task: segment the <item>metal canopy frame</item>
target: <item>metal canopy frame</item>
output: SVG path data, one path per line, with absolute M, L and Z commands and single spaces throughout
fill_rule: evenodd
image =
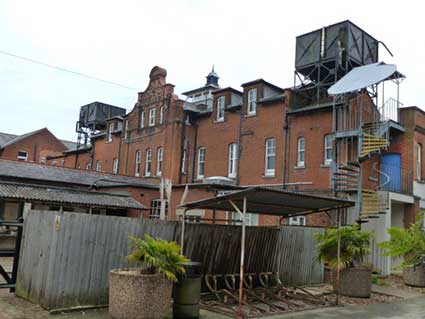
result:
M 242 224 L 239 284 L 239 318 L 243 318 L 242 310 L 243 296 L 244 260 L 245 251 L 246 221 L 245 217 L 247 212 L 255 214 L 267 214 L 276 216 L 287 217 L 324 212 L 328 212 L 332 210 L 338 210 L 354 206 L 356 202 L 337 198 L 271 189 L 263 187 L 253 187 L 242 190 L 223 193 L 210 198 L 205 199 L 180 205 L 184 210 L 181 220 L 182 226 L 181 237 L 180 242 L 182 255 L 184 248 L 185 222 L 186 211 L 192 209 L 197 209 L 234 210 L 242 215 Z M 341 224 L 338 212 L 338 230 Z M 338 260 L 340 246 L 338 240 Z M 339 278 L 339 270 L 337 275 Z

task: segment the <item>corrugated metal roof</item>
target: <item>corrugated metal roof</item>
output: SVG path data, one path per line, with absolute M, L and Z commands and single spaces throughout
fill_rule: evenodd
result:
M 18 135 L 13 134 L 5 133 L 0 132 L 0 147 L 4 144 L 17 137 Z
M 76 169 L 72 169 L 39 164 L 4 160 L 0 160 L 0 176 L 13 178 L 37 180 L 41 181 L 62 183 L 74 185 L 83 185 L 90 186 L 95 184 L 98 186 L 105 186 L 121 185 L 154 187 L 158 187 L 157 184 L 150 180 L 134 177 L 96 172 Z
M 355 205 L 355 202 L 338 198 L 278 190 L 262 187 L 253 187 L 244 190 L 228 191 L 210 198 L 188 203 L 181 206 L 187 209 L 215 209 L 225 211 L 233 211 L 235 210 L 229 202 L 231 199 L 240 209 L 242 206 L 243 198 L 247 198 L 247 206 L 246 211 L 250 213 L 261 214 L 266 214 L 280 216 L 289 216 L 303 214 L 308 214 L 327 211 L 332 209 L 350 207 Z
M 147 208 L 133 198 L 129 196 L 107 193 L 103 193 L 92 191 L 85 191 L 61 188 L 54 188 L 38 186 L 9 183 L 0 183 L 0 198 L 5 199 L 23 200 L 27 201 L 46 202 L 84 206 L 108 208 L 145 209 Z

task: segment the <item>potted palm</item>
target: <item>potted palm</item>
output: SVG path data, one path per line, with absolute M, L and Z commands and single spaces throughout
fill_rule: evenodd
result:
M 339 283 L 333 280 L 334 289 L 344 296 L 370 298 L 372 281 L 372 266 L 363 263 L 364 258 L 368 253 L 370 249 L 370 239 L 372 234 L 369 232 L 362 232 L 359 226 L 346 226 L 340 228 L 340 257 L 338 263 L 338 229 L 328 229 L 323 233 L 316 233 L 316 239 L 318 244 L 319 254 L 318 258 L 323 263 L 332 269 L 335 273 L 339 267 L 340 273 Z
M 401 267 L 403 270 L 403 280 L 406 285 L 418 287 L 425 287 L 425 234 L 423 227 L 424 214 L 420 213 L 415 223 L 408 228 L 392 227 L 387 230 L 391 238 L 390 240 L 382 243 L 380 245 L 385 251 L 385 256 L 396 257 L 403 257 L 403 261 Z
M 131 237 L 133 252 L 128 258 L 128 262 L 142 265 L 138 268 L 115 269 L 110 272 L 109 305 L 109 311 L 112 318 L 123 319 L 163 318 L 169 314 L 171 303 L 172 287 L 173 281 L 177 281 L 177 275 L 185 272 L 183 265 L 190 260 L 180 254 L 180 246 L 176 243 L 154 238 L 146 234 L 144 240 L 139 238 Z

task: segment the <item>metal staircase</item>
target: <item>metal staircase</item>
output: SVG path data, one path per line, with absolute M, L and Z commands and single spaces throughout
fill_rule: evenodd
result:
M 361 117 L 354 112 L 351 116 L 356 117 L 355 121 L 348 118 L 342 119 L 347 122 L 356 124 L 357 128 L 352 125 L 336 125 L 336 129 L 334 150 L 336 150 L 335 163 L 333 167 L 333 173 L 332 180 L 335 193 L 348 196 L 353 194 L 357 194 L 356 202 L 357 222 L 364 223 L 385 213 L 388 208 L 388 192 L 383 191 L 383 186 L 389 183 L 389 176 L 382 173 L 377 167 L 376 162 L 373 166 L 373 170 L 379 177 L 375 179 L 376 185 L 372 187 L 364 187 L 363 182 L 362 165 L 368 159 L 381 153 L 388 148 L 390 144 L 389 140 L 390 132 L 389 120 L 383 120 L 380 113 L 372 114 L 368 122 L 362 122 Z M 345 114 L 345 118 L 351 112 L 341 112 L 345 109 L 350 110 L 350 101 L 346 101 L 346 105 L 338 108 L 339 114 Z M 383 182 L 382 177 L 386 178 Z M 356 120 L 360 117 L 360 121 Z

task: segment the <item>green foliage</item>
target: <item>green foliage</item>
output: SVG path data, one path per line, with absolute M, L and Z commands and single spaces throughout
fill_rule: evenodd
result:
M 391 238 L 390 240 L 382 243 L 379 246 L 385 250 L 385 256 L 396 257 L 404 257 L 404 260 L 401 266 L 405 268 L 411 265 L 416 265 L 425 262 L 425 233 L 423 230 L 424 213 L 422 211 L 418 216 L 417 221 L 408 228 L 392 227 L 387 230 Z
M 338 268 L 342 269 L 352 267 L 357 263 L 361 263 L 363 259 L 370 249 L 370 239 L 372 235 L 370 232 L 362 232 L 358 226 L 345 226 L 340 228 L 340 241 L 341 245 L 340 254 L 340 263 L 338 264 L 337 254 L 338 250 L 338 229 L 328 229 L 323 233 L 317 233 L 315 236 L 318 244 L 319 254 L 318 258 L 321 262 L 327 264 L 332 269 L 337 270 Z
M 147 234 L 145 234 L 145 240 L 131 236 L 133 252 L 128 258 L 129 262 L 134 263 L 141 263 L 148 273 L 163 273 L 169 279 L 174 281 L 177 280 L 177 274 L 186 272 L 185 271 L 183 264 L 189 261 L 189 259 L 180 254 L 180 246 L 175 242 L 169 242 L 158 238 L 154 238 Z

